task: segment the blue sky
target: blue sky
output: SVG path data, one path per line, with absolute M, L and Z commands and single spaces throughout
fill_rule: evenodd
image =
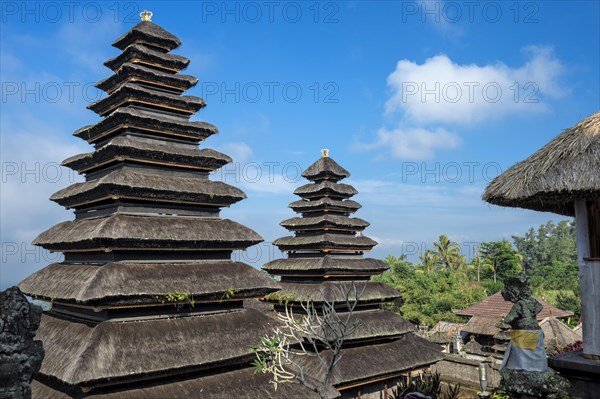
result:
M 64 158 L 92 148 L 70 134 L 82 126 L 99 122 L 98 116 L 84 108 L 102 94 L 92 85 L 111 73 L 101 62 L 120 53 L 109 44 L 139 21 L 138 13 L 147 8 L 154 13 L 153 21 L 182 39 L 183 45 L 174 52 L 192 59 L 187 72 L 200 78 L 201 82 L 188 93 L 204 97 L 209 105 L 193 118 L 215 124 L 221 132 L 201 145 L 227 152 L 236 162 L 213 176 L 242 188 L 249 198 L 222 212 L 223 216 L 248 225 L 262 235 L 266 242 L 236 257 L 256 266 L 281 255 L 269 242 L 287 233 L 278 223 L 294 215 L 286 206 L 296 198 L 291 191 L 304 182 L 298 173 L 317 159 L 321 148 L 330 148 L 332 157 L 353 174 L 348 181 L 360 191 L 355 199 L 364 205 L 356 215 L 372 223 L 365 233 L 381 243 L 370 255 L 377 257 L 406 254 L 412 259 L 444 233 L 460 243 L 468 256 L 477 242 L 510 238 L 550 219 L 561 220 L 557 215 L 489 206 L 479 199 L 487 183 L 500 172 L 525 158 L 560 132 L 600 109 L 600 9 L 597 1 L 467 2 L 458 1 L 232 2 L 166 2 L 1 2 L 1 144 L 2 166 L 0 289 L 17 283 L 32 272 L 61 257 L 30 246 L 37 234 L 59 222 L 72 219 L 72 213 L 48 200 L 49 195 L 81 178 L 57 166 Z

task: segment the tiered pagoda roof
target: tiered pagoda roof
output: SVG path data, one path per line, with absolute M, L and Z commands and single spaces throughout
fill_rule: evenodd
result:
M 265 375 L 253 376 L 249 346 L 272 332 L 274 320 L 258 310 L 243 307 L 243 301 L 277 291 L 279 285 L 249 265 L 231 260 L 231 253 L 263 241 L 257 233 L 240 224 L 220 217 L 220 210 L 245 198 L 244 192 L 223 182 L 209 181 L 209 173 L 232 161 L 229 157 L 214 150 L 197 148 L 199 143 L 218 131 L 208 123 L 188 120 L 206 104 L 201 98 L 181 94 L 196 84 L 196 78 L 178 73 L 189 64 L 189 59 L 167 53 L 180 45 L 180 40 L 146 18 L 112 44 L 124 52 L 104 64 L 115 73 L 97 85 L 109 95 L 87 107 L 103 118 L 98 122 L 73 133 L 96 147 L 93 152 L 68 158 L 63 165 L 85 175 L 85 182 L 73 184 L 51 196 L 52 201 L 75 211 L 75 220 L 60 223 L 39 235 L 33 244 L 65 254 L 65 262 L 52 264 L 25 279 L 19 287 L 33 298 L 53 302 L 52 309 L 44 314 L 37 336 L 43 343 L 46 355 L 33 387 L 34 397 L 162 398 L 217 397 L 227 398 L 284 397 L 312 398 L 318 395 L 298 384 L 288 384 L 275 392 Z
M 323 150 L 322 157 L 304 171 L 301 175 L 312 182 L 298 188 L 294 193 L 303 198 L 288 205 L 301 216 L 285 220 L 280 224 L 295 235 L 276 239 L 273 243 L 288 254 L 287 258 L 274 260 L 264 265 L 263 269 L 270 273 L 281 277 L 282 290 L 267 295 L 266 301 L 273 303 L 276 310 L 282 311 L 286 305 L 298 312 L 302 311 L 301 303 L 311 301 L 317 308 L 327 302 L 336 302 L 335 308 L 342 314 L 348 310 L 345 300 L 348 295 L 350 301 L 354 301 L 354 288 L 360 293 L 354 313 L 352 318 L 361 320 L 362 324 L 349 339 L 345 341 L 341 360 L 334 368 L 331 381 L 344 397 L 360 396 L 373 391 L 375 384 L 383 382 L 391 382 L 387 387 L 392 388 L 394 380 L 411 371 L 426 368 L 443 357 L 437 347 L 416 335 L 414 326 L 395 313 L 381 310 L 381 306 L 398 298 L 400 293 L 385 284 L 370 281 L 370 277 L 379 274 L 388 269 L 387 263 L 379 260 L 364 258 L 363 254 L 371 250 L 377 242 L 361 234 L 370 223 L 350 216 L 361 207 L 358 203 L 349 199 L 358 192 L 354 187 L 339 182 L 343 179 L 349 177 L 350 173 L 329 157 L 328 150 Z M 321 365 L 315 357 L 302 356 L 300 361 L 303 365 L 306 373 L 318 379 L 323 377 Z

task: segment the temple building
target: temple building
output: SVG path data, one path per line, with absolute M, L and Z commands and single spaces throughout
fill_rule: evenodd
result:
M 443 357 L 439 347 L 416 335 L 414 326 L 395 313 L 382 310 L 381 306 L 399 297 L 399 292 L 382 283 L 369 281 L 371 276 L 380 274 L 389 267 L 382 261 L 363 257 L 364 253 L 369 251 L 378 243 L 361 234 L 370 223 L 362 219 L 349 217 L 362 206 L 349 198 L 358 193 L 354 187 L 339 182 L 351 175 L 330 157 L 327 150 L 323 150 L 322 157 L 304 171 L 301 175 L 312 182 L 298 188 L 293 192 L 302 198 L 290 204 L 290 208 L 301 216 L 282 221 L 281 225 L 295 235 L 277 239 L 272 243 L 288 254 L 287 258 L 270 261 L 262 267 L 272 275 L 280 276 L 282 290 L 268 295 L 266 301 L 273 304 L 275 310 L 282 311 L 287 306 L 295 312 L 301 312 L 301 303 L 311 301 L 317 308 L 327 302 L 336 304 L 336 309 L 342 317 L 347 310 L 346 295 L 353 302 L 357 301 L 352 318 L 360 320 L 363 324 L 343 343 L 341 360 L 332 370 L 330 382 L 341 394 L 342 398 L 374 398 L 387 397 L 385 391 L 393 388 L 399 379 L 417 375 Z M 317 380 L 325 381 L 324 369 L 315 357 L 302 356 L 302 366 L 305 372 Z
M 195 77 L 179 73 L 190 63 L 187 58 L 169 53 L 181 44 L 179 39 L 152 22 L 147 11 L 140 22 L 112 44 L 123 52 L 104 64 L 114 73 L 96 85 L 109 95 L 87 107 L 102 117 L 100 121 L 73 133 L 94 146 L 94 151 L 69 158 L 62 164 L 85 176 L 85 180 L 54 193 L 50 199 L 75 212 L 75 220 L 60 223 L 39 235 L 33 244 L 64 254 L 64 262 L 49 265 L 20 283 L 21 290 L 35 299 L 52 302 L 51 310 L 44 312 L 37 336 L 44 344 L 45 358 L 33 385 L 33 398 L 188 398 L 192 397 L 221 398 L 318 398 L 317 394 L 296 383 L 284 384 L 275 392 L 267 375 L 254 374 L 249 346 L 272 331 L 275 321 L 258 310 L 243 307 L 244 300 L 262 297 L 279 289 L 278 284 L 253 267 L 231 259 L 232 250 L 242 250 L 263 240 L 257 233 L 240 224 L 220 217 L 220 210 L 246 198 L 240 189 L 209 179 L 209 173 L 232 161 L 227 155 L 197 145 L 218 130 L 206 122 L 193 121 L 189 118 L 206 105 L 201 98 L 181 94 L 198 83 Z

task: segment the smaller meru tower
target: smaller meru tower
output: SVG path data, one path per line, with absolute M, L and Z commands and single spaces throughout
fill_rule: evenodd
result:
M 206 105 L 199 97 L 181 95 L 196 84 L 197 78 L 179 73 L 189 62 L 188 58 L 168 53 L 180 45 L 179 39 L 150 21 L 150 13 L 143 12 L 143 20 L 112 44 L 123 52 L 105 63 L 114 73 L 96 85 L 109 95 L 87 107 L 103 118 L 96 124 L 81 128 L 73 134 L 93 145 L 95 151 L 66 159 L 62 164 L 85 176 L 85 182 L 76 183 L 52 195 L 51 200 L 75 212 L 75 220 L 61 223 L 40 234 L 33 243 L 49 250 L 64 253 L 64 262 L 49 265 L 21 282 L 20 289 L 31 297 L 53 303 L 51 310 L 44 312 L 37 336 L 43 343 L 45 358 L 32 386 L 34 399 L 91 397 L 107 399 L 186 398 L 313 398 L 317 394 L 297 384 L 286 384 L 275 392 L 266 375 L 256 374 L 249 364 L 254 357 L 248 347 L 273 330 L 273 319 L 254 309 L 243 308 L 243 300 L 265 296 L 279 288 L 276 283 L 251 266 L 230 260 L 232 251 L 244 249 L 263 240 L 257 233 L 235 222 L 220 218 L 220 210 L 246 198 L 242 191 L 227 184 L 209 180 L 209 173 L 232 161 L 229 157 L 211 149 L 198 149 L 198 144 L 218 131 L 206 122 L 190 121 L 191 116 Z
M 341 361 L 335 366 L 330 382 L 341 394 L 343 398 L 377 398 L 386 397 L 385 391 L 394 387 L 397 380 L 421 371 L 442 358 L 439 348 L 416 335 L 414 326 L 395 313 L 382 310 L 381 306 L 399 297 L 399 292 L 384 284 L 370 281 L 371 276 L 378 275 L 388 269 L 387 263 L 379 260 L 364 258 L 363 254 L 371 250 L 377 242 L 361 234 L 370 223 L 362 219 L 349 217 L 362 206 L 349 198 L 358 193 L 354 187 L 339 182 L 351 175 L 329 156 L 329 150 L 322 150 L 322 157 L 304 171 L 301 175 L 312 182 L 297 188 L 294 193 L 302 198 L 288 206 L 300 215 L 279 223 L 295 235 L 277 239 L 272 243 L 288 254 L 288 258 L 271 261 L 262 267 L 269 273 L 281 277 L 282 290 L 269 294 L 265 300 L 273 304 L 276 310 L 282 311 L 284 306 L 291 306 L 295 312 L 302 312 L 301 303 L 309 301 L 314 303 L 316 308 L 323 305 L 324 301 L 336 303 L 336 310 L 341 314 L 348 311 L 345 299 L 349 292 L 351 301 L 355 286 L 360 295 L 352 317 L 363 323 L 343 345 Z M 313 357 L 304 357 L 305 372 L 317 380 L 324 380 L 322 365 Z

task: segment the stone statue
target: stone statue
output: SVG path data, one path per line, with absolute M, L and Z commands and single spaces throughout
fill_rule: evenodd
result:
M 30 303 L 17 287 L 12 287 L 0 293 L 0 399 L 26 399 L 31 398 L 31 382 L 34 375 L 39 371 L 44 356 L 44 352 L 41 341 L 35 341 L 34 337 L 41 320 L 42 309 L 38 306 Z
M 510 334 L 511 340 L 505 353 L 501 368 L 501 379 L 500 388 L 509 393 L 513 398 L 570 398 L 570 383 L 550 368 L 548 368 L 546 352 L 544 347 L 543 334 L 536 317 L 542 309 L 542 305 L 532 296 L 529 281 L 525 276 L 506 278 L 502 296 L 514 304 L 500 327 L 504 329 L 511 328 Z
M 474 354 L 483 354 L 482 347 L 483 346 L 476 341 L 475 340 L 475 336 L 471 334 L 469 338 L 470 338 L 469 342 L 463 346 L 464 352 Z
M 545 371 L 548 367 L 542 332 L 536 317 L 542 310 L 542 306 L 536 299 L 532 297 L 528 279 L 524 277 L 511 277 L 506 280 L 502 294 L 503 298 L 514 304 L 500 327 L 504 329 L 511 328 L 510 335 L 510 342 L 505 353 L 501 369 L 507 367 L 514 370 Z

